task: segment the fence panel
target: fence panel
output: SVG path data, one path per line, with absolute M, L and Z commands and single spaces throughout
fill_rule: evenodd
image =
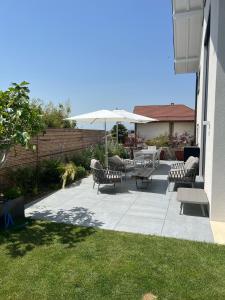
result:
M 55 158 L 59 158 L 71 155 L 76 152 L 86 148 L 89 146 L 102 142 L 104 131 L 100 130 L 76 129 L 47 129 L 45 134 L 40 134 L 32 139 L 32 143 L 37 147 L 35 151 L 25 149 L 19 145 L 11 149 L 7 160 L 4 166 L 0 171 L 0 183 L 3 184 L 6 182 L 6 175 L 9 168 L 14 168 L 21 167 L 29 165 L 36 165 L 40 161 L 46 159 Z

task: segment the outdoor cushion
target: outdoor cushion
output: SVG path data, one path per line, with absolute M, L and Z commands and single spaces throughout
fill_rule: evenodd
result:
M 197 157 L 193 157 L 193 159 L 191 159 L 191 162 L 190 160 L 187 166 L 185 166 L 186 176 L 189 176 L 190 173 L 190 176 L 194 168 L 196 170 L 198 167 L 199 162 L 199 158 Z
M 109 158 L 109 162 L 111 162 L 111 163 L 116 165 L 117 166 L 124 166 L 124 163 L 122 159 L 117 155 L 114 156 Z
M 193 164 L 195 157 L 191 156 L 190 156 L 184 164 L 184 168 L 185 170 L 189 169 L 192 164 Z
M 103 169 L 103 167 L 99 161 L 95 159 L 92 159 L 91 162 L 91 166 L 90 164 L 91 168 L 93 168 L 101 170 Z

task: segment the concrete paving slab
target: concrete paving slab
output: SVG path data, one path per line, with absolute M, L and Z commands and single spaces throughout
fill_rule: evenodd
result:
M 147 189 L 136 189 L 135 180 L 130 178 L 115 187 L 106 185 L 101 187 L 98 194 L 96 186 L 93 190 L 93 182 L 92 175 L 76 183 L 65 189 L 55 192 L 31 204 L 26 206 L 26 215 L 36 219 L 42 219 L 57 222 L 61 222 L 87 226 L 100 227 L 106 229 L 147 234 L 151 234 L 193 240 L 213 242 L 214 240 L 209 220 L 198 215 L 196 208 L 186 209 L 184 215 L 180 215 L 180 206 L 176 199 L 176 192 L 171 192 L 167 187 L 167 176 L 171 162 L 164 161 L 154 173 L 153 178 Z
M 181 220 L 175 219 L 177 220 L 165 220 L 165 223 L 162 230 L 161 235 L 164 236 L 190 240 L 197 241 L 210 242 L 214 242 L 213 234 L 209 225 L 205 223 L 201 223 L 199 219 L 195 219 L 194 222 L 192 218 L 191 220 L 185 219 L 179 219 Z
M 161 234 L 161 232 L 163 224 L 163 220 L 157 219 L 152 219 L 147 216 L 142 216 L 130 214 L 131 215 L 126 214 L 114 228 L 114 230 L 129 232 L 140 233 L 144 234 L 159 235 Z

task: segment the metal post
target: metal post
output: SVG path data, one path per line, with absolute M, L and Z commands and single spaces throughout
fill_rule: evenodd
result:
M 108 153 L 107 138 L 106 123 L 106 122 L 105 120 L 105 167 L 108 168 Z
M 118 145 L 119 141 L 119 135 L 118 137 L 119 133 L 119 127 L 118 129 L 119 125 L 119 124 L 117 121 L 116 126 L 116 141 Z

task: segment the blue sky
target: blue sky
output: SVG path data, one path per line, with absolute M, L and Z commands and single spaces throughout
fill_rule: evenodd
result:
M 171 102 L 182 103 L 194 107 L 194 90 L 195 80 L 194 75 L 175 75 L 173 65 L 173 45 L 171 0 L 165 0 L 38 0 L 2 0 L 0 14 L 0 34 L 1 38 L 0 57 L 0 89 L 6 89 L 11 82 L 17 82 L 25 80 L 30 82 L 31 96 L 41 99 L 46 102 L 50 100 L 56 103 L 70 99 L 73 114 L 88 112 L 104 108 L 113 109 L 117 107 L 123 109 L 132 110 L 135 105 L 150 104 L 167 104 Z

